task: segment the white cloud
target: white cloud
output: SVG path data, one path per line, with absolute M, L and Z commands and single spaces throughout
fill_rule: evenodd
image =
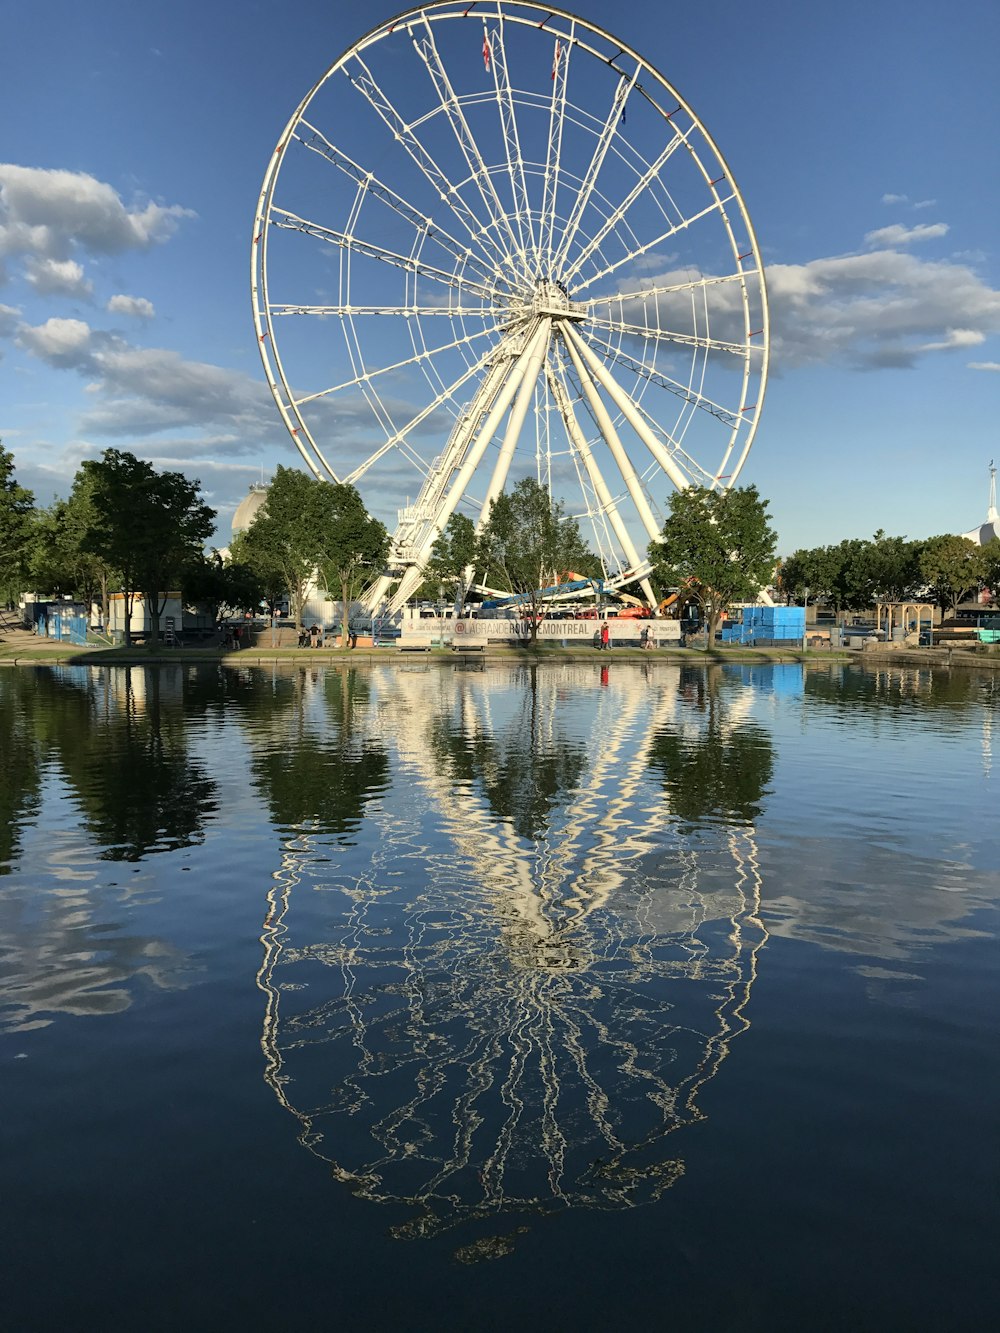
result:
M 23 254 L 58 260 L 68 259 L 74 247 L 90 255 L 113 255 L 132 249 L 143 249 L 169 238 L 181 218 L 195 216 L 190 210 L 175 205 L 165 206 L 150 202 L 127 206 L 112 186 L 86 173 L 0 164 L 0 255 Z
M 866 243 L 873 248 L 902 246 L 942 237 L 946 235 L 949 229 L 948 224 L 940 223 L 936 224 L 923 224 L 910 228 L 899 224 L 895 224 L 869 232 L 865 237 Z
M 39 256 L 30 256 L 25 265 L 27 281 L 40 294 L 49 295 L 54 294 L 71 296 L 77 298 L 89 298 L 92 294 L 92 284 L 85 279 L 83 267 L 73 259 L 60 260 Z
M 18 332 L 18 343 L 34 355 L 53 367 L 80 369 L 90 364 L 92 357 L 92 330 L 88 324 L 77 319 L 53 317 L 38 326 L 20 325 Z
M 950 260 L 931 261 L 887 250 L 866 254 L 819 259 L 804 265 L 773 265 L 768 271 L 775 363 L 780 369 L 809 364 L 840 363 L 863 369 L 912 366 L 919 356 L 978 344 L 1000 330 L 1000 292 L 988 286 L 972 268 Z
M 984 362 L 972 362 L 967 364 L 967 368 L 977 371 L 1000 372 L 1000 362 L 990 361 Z
M 894 205 L 903 204 L 908 202 L 908 197 L 904 194 L 884 193 L 880 201 L 885 205 Z
M 942 340 L 924 344 L 919 350 L 924 351 L 948 350 L 956 348 L 976 346 L 985 341 L 985 334 L 980 331 L 968 329 L 949 329 Z
M 856 369 L 903 368 L 912 366 L 922 357 L 977 346 L 1000 329 L 1000 293 L 985 282 L 974 267 L 952 259 L 934 261 L 891 249 L 823 258 L 803 264 L 772 264 L 766 269 L 770 302 L 772 366 L 777 373 L 808 365 L 838 365 Z M 625 318 L 635 324 L 687 329 L 690 316 L 684 291 L 675 294 L 629 299 L 623 303 Z M 733 283 L 723 283 L 706 288 L 712 334 L 719 339 L 741 338 L 741 296 Z M 644 278 L 642 286 L 681 284 L 694 276 L 685 270 L 672 270 Z
M 121 314 L 129 317 L 143 319 L 152 319 L 155 313 L 153 305 L 148 299 L 121 294 L 115 294 L 108 300 L 106 308 L 110 313 Z
M 913 207 L 916 210 L 920 210 L 935 206 L 937 205 L 937 199 L 926 199 L 914 202 Z
M 14 335 L 19 327 L 21 311 L 17 308 L 0 303 L 0 337 L 10 337 Z

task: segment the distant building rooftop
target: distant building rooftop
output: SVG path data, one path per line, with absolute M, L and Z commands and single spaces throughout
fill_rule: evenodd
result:
M 232 522 L 232 535 L 235 536 L 249 529 L 267 499 L 268 486 L 262 483 L 253 483 L 248 494 L 239 504 L 234 514 Z

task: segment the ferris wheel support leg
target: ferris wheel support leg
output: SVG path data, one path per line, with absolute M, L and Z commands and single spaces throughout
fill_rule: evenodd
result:
M 607 368 L 572 328 L 566 327 L 564 335 L 568 341 L 572 341 L 581 356 L 639 438 L 646 446 L 677 489 L 682 491 L 688 488 L 690 483 L 662 443 L 652 432 L 633 402 L 614 379 Z
M 621 474 L 644 527 L 651 541 L 660 539 L 661 533 L 635 470 L 619 438 L 606 408 L 571 338 L 566 336 L 568 331 L 563 327 L 561 331 L 578 377 L 603 437 Z M 649 580 L 645 579 L 642 584 L 643 590 L 655 605 L 654 595 Z
M 361 599 L 362 604 L 369 613 L 374 613 L 385 597 L 392 580 L 390 575 L 384 573 L 376 581 L 364 594 Z
M 481 530 L 488 518 L 493 502 L 503 489 L 541 367 L 549 345 L 552 323 L 551 319 L 544 321 L 532 344 L 521 377 L 521 381 L 497 460 L 483 503 L 476 530 Z
M 390 610 L 398 610 L 418 587 L 433 546 L 466 491 L 505 412 L 509 409 L 536 344 L 545 337 L 545 324 L 540 324 L 530 335 L 510 370 L 474 444 L 470 449 L 448 493 L 440 502 L 437 513 L 411 566 L 406 571 L 390 603 Z
M 571 399 L 550 367 L 549 380 L 558 409 L 565 425 L 568 437 L 583 463 L 602 510 L 606 514 L 630 568 L 638 569 L 645 563 L 641 558 L 601 472 L 597 465 L 585 436 L 578 423 Z M 656 605 L 648 579 L 644 579 L 641 586 L 650 598 L 650 605 Z

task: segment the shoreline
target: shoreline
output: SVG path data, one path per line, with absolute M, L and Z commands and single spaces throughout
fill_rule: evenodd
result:
M 67 645 L 8 646 L 0 639 L 0 666 L 75 665 L 102 667 L 182 664 L 257 665 L 272 663 L 314 665 L 392 663 L 398 665 L 411 664 L 414 660 L 438 665 L 506 661 L 541 664 L 549 662 L 592 662 L 596 664 L 658 662 L 715 664 L 844 663 L 995 670 L 1000 668 L 1000 656 L 955 648 L 896 649 L 881 647 L 849 650 L 718 648 L 617 648 L 605 649 L 552 646 L 503 647 L 494 645 L 472 650 L 422 646 L 344 649 L 336 648 L 267 648 L 258 645 L 236 650 L 183 648 L 133 649 L 92 647 L 67 649 Z

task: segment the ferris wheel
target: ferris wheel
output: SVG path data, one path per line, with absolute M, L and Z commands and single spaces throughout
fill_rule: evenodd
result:
M 256 330 L 267 379 L 284 422 L 309 469 L 318 477 L 355 484 L 381 518 L 397 515 L 389 570 L 369 592 L 369 603 L 399 606 L 415 592 L 434 543 L 456 511 L 481 523 L 508 482 L 531 474 L 580 522 L 614 587 L 637 581 L 652 600 L 646 547 L 661 532 L 669 487 L 730 488 L 746 460 L 761 411 L 768 363 L 768 313 L 761 256 L 743 198 L 715 144 L 690 107 L 645 59 L 591 22 L 531 2 L 438 0 L 383 22 L 343 53 L 299 103 L 271 156 L 258 203 L 252 250 L 252 297 Z

